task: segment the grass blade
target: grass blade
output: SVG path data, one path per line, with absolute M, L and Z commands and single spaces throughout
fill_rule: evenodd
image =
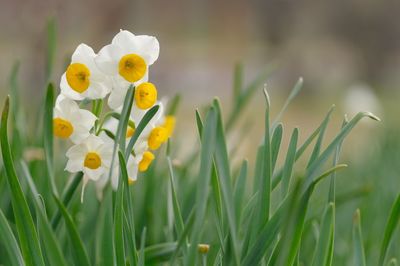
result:
M 10 227 L 8 223 L 6 218 L 1 210 L 0 211 L 0 239 L 4 246 L 8 254 L 8 257 L 11 263 L 11 265 L 25 265 L 18 244 Z
M 195 229 L 192 235 L 191 244 L 188 255 L 185 263 L 188 265 L 194 265 L 196 260 L 197 244 L 199 243 L 202 225 L 205 215 L 208 196 L 208 188 L 211 177 L 212 159 L 212 154 L 213 154 L 216 142 L 216 126 L 217 120 L 215 108 L 211 108 L 208 112 L 205 122 L 202 135 L 200 161 L 200 168 L 197 187 L 196 196 L 195 222 L 194 227 Z
M 9 111 L 9 97 L 7 97 L 3 110 L 1 120 L 0 136 L 1 144 L 1 150 L 8 183 L 11 190 L 11 200 L 16 223 L 22 254 L 27 265 L 44 265 L 44 263 L 38 237 L 31 214 L 29 210 L 27 202 L 16 174 L 8 140 L 8 130 L 7 123 Z
M 42 246 L 44 247 L 43 252 L 51 265 L 67 265 L 67 263 L 62 252 L 57 238 L 55 234 L 52 229 L 51 225 L 48 220 L 43 202 L 39 199 L 40 195 L 38 192 L 29 170 L 28 167 L 24 161 L 21 161 L 19 165 L 22 170 L 23 175 L 26 179 L 28 186 L 32 195 L 33 202 L 35 207 L 37 217 L 38 231 L 40 232 L 39 236 L 41 240 Z
M 354 265 L 357 266 L 365 266 L 366 264 L 365 256 L 364 251 L 362 234 L 360 220 L 360 213 L 359 209 L 357 209 L 353 217 L 353 236 L 354 256 Z M 384 264 L 379 264 L 382 265 Z
M 400 219 L 400 194 L 399 194 L 396 199 L 391 209 L 388 221 L 387 222 L 384 233 L 384 237 L 381 245 L 379 261 L 379 265 L 383 265 L 386 259 L 388 248 L 394 234 L 394 232 L 397 226 Z
M 271 142 L 271 162 L 272 172 L 274 172 L 279 152 L 282 139 L 283 131 L 283 127 L 281 123 L 279 123 L 275 128 L 272 135 Z
M 58 198 L 55 197 L 55 200 L 62 215 L 64 219 L 69 238 L 70 238 L 72 245 L 72 253 L 74 254 L 75 260 L 77 265 L 90 265 L 90 262 L 83 243 L 74 222 L 65 207 Z
M 331 240 L 334 236 L 335 212 L 335 207 L 334 203 L 329 203 L 324 213 L 320 232 L 312 265 L 318 266 L 323 265 L 331 265 L 332 261 L 330 260 L 331 256 L 330 254 L 333 241 Z
M 247 175 L 248 161 L 244 160 L 242 163 L 239 173 L 239 175 L 235 184 L 234 195 L 235 204 L 236 212 L 236 218 L 237 216 L 236 224 L 239 224 L 241 216 L 241 213 L 243 205 L 243 200 L 245 193 L 246 187 Z
M 339 133 L 329 145 L 321 154 L 317 159 L 315 159 L 308 169 L 307 178 L 304 185 L 308 186 L 318 174 L 318 172 L 323 165 L 328 159 L 338 146 L 357 124 L 363 117 L 368 117 L 374 120 L 380 121 L 380 119 L 371 113 L 367 112 L 360 112 L 345 125 Z
M 292 174 L 295 160 L 297 144 L 299 133 L 298 127 L 297 129 L 296 127 L 293 131 L 290 141 L 284 166 L 283 171 L 281 185 L 281 198 L 284 199 L 289 189 L 290 181 Z
M 303 79 L 304 78 L 300 77 L 295 85 L 292 90 L 285 102 L 282 108 L 276 117 L 273 123 L 271 128 L 275 128 L 275 126 L 281 119 L 283 115 L 286 111 L 288 107 L 292 101 L 298 94 L 303 86 Z
M 148 110 L 139 123 L 139 124 L 136 128 L 134 134 L 130 140 L 127 147 L 125 154 L 125 157 L 128 158 L 128 156 L 133 149 L 136 142 L 142 132 L 151 119 L 152 119 L 159 109 L 159 105 L 155 105 L 150 109 Z
M 220 183 L 221 187 L 223 202 L 226 209 L 227 216 L 231 241 L 234 260 L 235 264 L 239 264 L 240 260 L 239 248 L 237 236 L 236 222 L 236 218 L 235 209 L 233 205 L 234 201 L 232 184 L 232 180 L 230 170 L 226 141 L 222 119 L 222 113 L 219 101 L 214 99 L 213 104 L 217 114 L 216 142 L 215 152 L 215 156 L 214 156 Z
M 43 139 L 45 155 L 48 178 L 53 194 L 58 197 L 58 193 L 54 178 L 54 171 L 53 138 L 53 117 L 54 95 L 54 87 L 52 83 L 50 83 L 47 88 L 45 103 L 44 117 L 43 120 L 44 124 Z

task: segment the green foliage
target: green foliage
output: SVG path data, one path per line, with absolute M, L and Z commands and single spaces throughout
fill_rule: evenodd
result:
M 52 120 L 54 89 L 51 83 L 47 88 L 42 116 L 44 128 L 43 134 L 36 137 L 44 141 L 39 145 L 45 155 L 42 161 L 25 161 L 22 155 L 33 136 L 18 123 L 24 110 L 17 93 L 16 79 L 18 64 L 13 71 L 11 86 L 12 104 L 6 99 L 2 114 L 0 133 L 2 160 L 0 182 L 0 264 L 11 265 L 212 265 L 334 265 L 340 255 L 337 246 L 339 209 L 343 204 L 342 195 L 337 193 L 337 171 L 347 166 L 339 162 L 341 148 L 344 140 L 363 117 L 379 120 L 373 114 L 363 111 L 350 120 L 345 119 L 339 131 L 331 140 L 327 141 L 333 108 L 331 108 L 316 129 L 309 136 L 300 136 L 300 129 L 295 128 L 288 139 L 284 138 L 284 127 L 281 118 L 301 89 L 304 80 L 299 79 L 275 119 L 271 111 L 272 102 L 265 90 L 266 104 L 263 118 L 255 121 L 265 126 L 261 144 L 254 147 L 256 161 L 242 159 L 239 165 L 234 164 L 226 136 L 235 130 L 234 126 L 253 95 L 259 93 L 269 70 L 264 71 L 245 87 L 243 66 L 239 65 L 235 68 L 233 110 L 227 114 L 226 124 L 219 100 L 215 99 L 205 112 L 196 111 L 194 116 L 199 134 L 199 145 L 193 147 L 192 155 L 185 160 L 179 160 L 179 138 L 169 140 L 166 152 L 158 152 L 155 164 L 146 172 L 141 174 L 134 185 L 129 184 L 126 160 L 143 130 L 159 109 L 158 105 L 148 110 L 138 125 L 133 125 L 128 116 L 133 103 L 134 87 L 129 89 L 121 114 L 107 113 L 101 120 L 102 101 L 93 102 L 93 111 L 99 118 L 94 132 L 99 132 L 106 116 L 120 120 L 116 135 L 109 132 L 119 145 L 114 146 L 114 158 L 119 161 L 120 182 L 115 192 L 108 186 L 99 201 L 92 183 L 87 184 L 85 201 L 81 202 L 77 192 L 82 185 L 83 173 L 78 173 L 68 180 L 64 170 L 64 155 L 54 150 L 59 148 L 52 135 Z M 398 265 L 390 244 L 394 243 L 399 217 L 400 201 L 398 197 L 389 215 L 381 246 L 379 265 Z M 347 225 L 353 236 L 352 249 L 343 261 L 352 261 L 356 265 L 364 265 L 369 257 L 367 241 L 363 240 L 359 210 L 351 223 L 350 219 Z M 47 76 L 51 76 L 53 63 L 55 31 L 49 24 L 49 50 Z M 181 96 L 175 96 L 167 110 L 167 114 L 176 114 Z M 135 132 L 127 146 L 124 135 L 128 125 L 136 128 Z M 323 200 L 316 198 L 318 193 L 323 193 Z M 286 149 L 282 143 L 289 143 Z M 12 123 L 7 122 L 10 115 Z

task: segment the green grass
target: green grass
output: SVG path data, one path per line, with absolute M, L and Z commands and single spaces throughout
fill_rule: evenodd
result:
M 396 164 L 396 147 L 400 147 L 396 131 L 380 138 L 377 145 L 382 147 L 370 158 L 366 156 L 353 167 L 352 160 L 345 160 L 350 167 L 342 163 L 340 152 L 346 148 L 344 141 L 361 119 L 380 120 L 371 113 L 361 112 L 349 120 L 345 120 L 331 141 L 326 138 L 333 111 L 332 107 L 313 132 L 300 141 L 301 128 L 294 128 L 288 140 L 288 148 L 282 147 L 284 126 L 281 120 L 303 85 L 303 79 L 299 79 L 275 119 L 270 112 L 273 102 L 265 89 L 265 113 L 255 122 L 264 124 L 264 134 L 259 145 L 254 144 L 256 162 L 244 160 L 238 165 L 232 163 L 226 136 L 237 130 L 236 123 L 254 95 L 262 95 L 261 88 L 270 70 L 262 71 L 247 87 L 243 83 L 243 68 L 240 64 L 234 69 L 233 108 L 224 118 L 221 104 L 217 98 L 202 112 L 193 112 L 193 119 L 197 124 L 199 136 L 198 146 L 194 144 L 190 155 L 176 163 L 179 156 L 180 139 L 172 137 L 166 146 L 157 153 L 156 160 L 147 172 L 141 175 L 133 186 L 129 186 L 125 161 L 141 132 L 158 110 L 158 105 L 150 109 L 136 128 L 134 136 L 126 147 L 122 137 L 129 122 L 128 115 L 132 106 L 133 97 L 127 97 L 121 114 L 108 114 L 120 120 L 115 140 L 114 152 L 120 164 L 121 181 L 116 192 L 109 187 L 105 189 L 102 202 L 97 200 L 93 184 L 88 185 L 84 203 L 80 202 L 81 172 L 69 179 L 63 170 L 65 159 L 61 150 L 56 152 L 52 132 L 52 108 L 54 101 L 54 89 L 50 82 L 43 97 L 45 104 L 38 117 L 27 115 L 36 112 L 21 105 L 17 86 L 18 64 L 15 65 L 10 80 L 10 96 L 4 102 L 1 120 L 0 134 L 2 159 L 0 165 L 0 265 L 251 265 L 397 265 L 399 244 L 397 230 L 400 213 L 400 196 L 395 200 L 396 190 L 389 192 L 381 211 L 375 208 L 380 191 L 363 194 L 364 183 L 350 180 L 352 176 L 362 175 L 369 171 L 370 175 L 384 176 L 383 162 Z M 55 26 L 52 20 L 49 25 L 49 51 L 45 80 L 50 80 L 54 57 Z M 42 160 L 26 160 L 23 154 L 31 145 L 41 149 L 45 155 Z M 38 119 L 37 125 L 43 125 L 43 132 L 34 134 L 22 128 L 24 119 Z M 167 106 L 168 113 L 175 114 L 179 104 L 179 95 Z M 95 102 L 93 110 L 97 115 L 103 102 Z M 390 187 L 391 179 L 385 179 L 381 187 Z M 198 248 L 200 244 L 210 245 L 207 252 Z M 101 129 L 101 123 L 96 123 L 96 131 Z M 134 96 L 134 87 L 127 93 Z

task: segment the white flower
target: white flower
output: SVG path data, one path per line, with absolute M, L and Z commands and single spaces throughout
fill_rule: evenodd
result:
M 68 161 L 65 170 L 74 173 L 82 171 L 84 174 L 83 179 L 84 187 L 89 180 L 95 181 L 99 181 L 102 175 L 109 172 L 108 171 L 110 167 L 113 149 L 112 145 L 99 137 L 94 135 L 90 135 L 89 137 L 84 140 L 81 144 L 74 145 L 67 151 L 66 156 L 68 157 Z M 82 198 L 83 196 L 83 189 L 82 191 Z
M 93 127 L 96 120 L 97 119 L 95 115 L 89 111 L 82 109 L 80 109 L 77 103 L 69 99 L 64 97 L 62 94 L 57 97 L 56 104 L 54 109 L 53 122 L 53 129 L 54 133 L 57 137 L 64 138 L 70 138 L 73 143 L 78 143 L 89 136 L 90 129 Z
M 153 36 L 141 35 L 136 36 L 130 32 L 122 29 L 113 39 L 111 44 L 104 46 L 100 51 L 95 59 L 96 64 L 104 73 L 113 77 L 113 90 L 110 95 L 108 103 L 112 109 L 116 109 L 122 105 L 128 88 L 130 84 L 134 84 L 136 86 L 148 80 L 148 69 L 157 59 L 159 55 L 159 44 L 157 39 Z
M 381 104 L 379 99 L 371 88 L 366 84 L 356 84 L 349 87 L 344 100 L 344 106 L 346 113 L 352 116 L 356 114 L 361 111 L 369 111 L 380 116 L 382 115 L 382 111 Z
M 85 44 L 80 44 L 76 49 L 72 56 L 71 64 L 68 67 L 66 71 L 63 75 L 60 82 L 61 92 L 63 94 L 67 97 L 74 100 L 83 100 L 84 98 L 95 99 L 100 99 L 105 97 L 111 90 L 111 84 L 110 79 L 99 70 L 94 61 L 96 55 L 91 47 L 90 47 Z

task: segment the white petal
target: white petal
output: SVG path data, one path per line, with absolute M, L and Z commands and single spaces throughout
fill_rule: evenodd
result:
M 94 60 L 98 68 L 103 72 L 108 75 L 118 75 L 118 65 L 119 61 L 123 54 L 122 53 L 121 49 L 117 46 L 113 44 L 110 44 L 103 47 L 95 58 Z
M 120 30 L 120 32 L 116 34 L 112 41 L 112 44 L 116 44 L 117 45 L 122 46 L 125 44 L 129 44 L 134 37 L 135 39 L 135 35 L 132 33 L 126 30 Z
M 140 51 L 148 65 L 151 65 L 158 59 L 160 48 L 158 40 L 154 37 L 152 36 L 142 35 L 138 35 L 140 36 L 136 36 L 135 41 L 139 47 Z
M 97 151 L 101 148 L 104 143 L 104 141 L 99 137 L 93 134 L 92 134 L 84 141 L 89 151 Z
M 87 152 L 88 152 L 87 148 L 85 144 L 79 144 L 73 146 L 67 150 L 66 155 L 69 159 L 80 159 L 85 157 Z
M 118 88 L 114 88 L 111 92 L 109 97 L 108 100 L 108 104 L 110 108 L 115 110 L 116 109 L 121 108 L 119 107 L 123 106 L 124 101 L 127 91 L 126 89 Z
M 101 166 L 102 167 L 100 167 L 96 169 L 92 169 L 85 167 L 83 169 L 84 174 L 87 175 L 88 178 L 94 181 L 100 180 L 98 179 L 106 172 L 106 168 L 105 168 Z
M 83 168 L 83 161 L 78 159 L 69 159 L 65 168 L 65 170 L 71 173 L 75 173 L 81 171 Z
M 72 56 L 71 64 L 72 63 L 82 63 L 88 66 L 88 67 L 93 64 L 92 63 L 93 59 L 96 55 L 92 48 L 87 45 L 83 43 L 79 45 L 78 46 Z

